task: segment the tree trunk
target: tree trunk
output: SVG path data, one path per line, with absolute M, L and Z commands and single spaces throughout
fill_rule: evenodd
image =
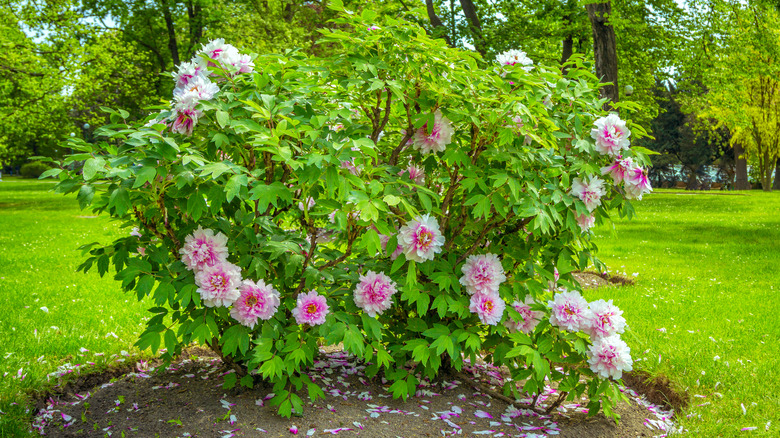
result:
M 591 23 L 594 43 L 594 55 L 596 67 L 596 74 L 602 83 L 612 83 L 601 88 L 601 92 L 602 96 L 608 98 L 613 102 L 619 102 L 617 54 L 616 51 L 616 39 L 614 29 L 612 25 L 609 21 L 611 17 L 611 2 L 605 2 L 603 3 L 594 3 L 586 5 L 589 19 Z M 605 105 L 605 109 L 609 110 L 613 109 L 608 101 Z
M 573 52 L 573 36 L 570 34 L 568 34 L 563 41 L 562 54 L 560 62 L 562 66 L 566 63 L 571 56 Z M 565 74 L 565 69 L 564 72 Z
M 735 167 L 735 190 L 749 190 L 750 188 L 748 181 L 747 166 L 747 162 L 743 155 L 745 151 L 744 150 L 741 143 L 737 142 L 734 145 Z
M 175 30 L 175 26 L 170 9 L 168 5 L 168 0 L 161 0 L 160 4 L 162 11 L 168 34 L 168 46 L 172 56 L 174 67 L 178 66 L 180 62 L 178 50 L 178 45 Z
M 474 44 L 476 49 L 482 56 L 484 58 L 486 54 L 486 46 L 482 32 L 481 24 L 478 17 L 474 4 L 472 0 L 459 0 L 464 13 L 469 23 L 469 28 L 474 38 Z
M 442 36 L 446 41 L 449 46 L 453 46 L 446 32 L 446 29 L 441 20 L 436 14 L 433 4 L 433 0 L 426 0 L 426 7 L 428 16 L 431 23 L 434 29 L 443 28 L 445 31 Z
M 776 162 L 774 177 L 774 180 L 772 185 L 772 189 L 775 190 L 780 190 L 780 157 L 779 157 Z

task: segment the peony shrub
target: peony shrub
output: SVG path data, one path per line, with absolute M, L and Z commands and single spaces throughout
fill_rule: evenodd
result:
M 212 347 L 236 372 L 226 375 L 225 386 L 254 385 L 259 378 L 271 382 L 280 414 L 303 413 L 302 391 L 315 400 L 324 393 L 307 375 L 321 344 L 339 345 L 368 362 L 367 375 L 383 374 L 394 397 L 414 395 L 421 380 L 456 371 L 478 357 L 509 368 L 512 377 L 502 390 L 510 397 L 539 393 L 553 381 L 562 397 L 550 406 L 588 394 L 591 415 L 603 409 L 607 414 L 620 394 L 614 381 L 631 368 L 630 350 L 619 337 L 627 324 L 612 302 L 586 302 L 571 274 L 592 264 L 602 271 L 587 229 L 616 215 L 633 215 L 630 201 L 651 190 L 641 166 L 649 161 L 641 148 L 630 147 L 629 136 L 645 135 L 642 129 L 603 111 L 596 78 L 582 59 L 574 57 L 565 73 L 533 62 L 517 49 L 487 61 L 470 52 L 452 49 L 407 21 L 345 11 L 325 37 L 339 52 L 321 60 L 296 52 L 251 56 L 220 40 L 210 42 L 174 74 L 175 90 L 171 103 L 140 123 L 129 122 L 125 111 L 108 109 L 112 123 L 99 129 L 97 143 L 70 142 L 76 153 L 46 175 L 59 177 L 57 191 L 76 194 L 81 206 L 112 217 L 136 231 L 107 245 L 86 245 L 90 255 L 79 269 L 113 273 L 124 289 L 155 304 L 137 346 L 171 359 L 193 342 Z M 79 171 L 69 170 L 78 161 L 85 162 Z

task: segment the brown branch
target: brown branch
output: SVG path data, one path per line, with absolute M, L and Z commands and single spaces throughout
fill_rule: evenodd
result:
M 348 238 L 347 247 L 344 253 L 339 257 L 317 268 L 320 271 L 332 267 L 345 260 L 351 253 L 353 244 L 357 237 L 357 227 L 353 227 L 355 228 L 352 233 L 349 234 Z
M 509 218 L 499 220 L 483 227 L 479 235 L 470 248 L 456 261 L 455 265 L 457 265 L 464 261 L 481 243 L 487 234 L 498 226 L 506 222 L 510 218 Z
M 221 348 L 219 345 L 219 340 L 217 337 L 213 337 L 211 341 L 207 341 L 207 346 L 218 355 L 224 364 L 235 371 L 238 376 L 241 377 L 248 375 L 247 371 L 240 365 L 234 361 L 232 357 L 223 353 Z
M 559 393 L 558 397 L 553 404 L 548 407 L 545 411 L 545 414 L 549 414 L 557 408 L 565 399 L 568 395 L 568 392 L 564 391 Z
M 307 267 L 311 260 L 317 245 L 317 228 L 313 227 L 309 227 L 310 237 L 310 247 L 302 266 L 302 277 L 301 281 L 295 292 L 296 296 L 302 291 L 306 284 L 306 280 L 303 276 Z
M 391 156 L 388 163 L 392 166 L 396 165 L 401 152 L 408 142 L 414 134 L 414 126 L 411 117 L 411 112 L 409 103 L 404 103 L 404 108 L 406 109 L 407 117 L 407 122 L 406 133 L 402 139 L 397 147 L 392 151 Z M 418 92 L 419 95 L 419 89 Z

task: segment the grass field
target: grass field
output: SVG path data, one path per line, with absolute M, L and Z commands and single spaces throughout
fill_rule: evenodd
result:
M 632 221 L 623 221 L 596 229 L 601 258 L 611 269 L 637 278 L 636 286 L 588 291 L 586 299 L 611 298 L 623 310 L 632 330 L 623 336 L 632 349 L 636 367 L 667 376 L 691 394 L 691 407 L 678 418 L 692 436 L 710 437 L 743 435 L 779 436 L 780 424 L 780 302 L 776 299 L 780 290 L 780 194 L 754 192 L 739 194 L 695 194 L 660 191 L 635 204 L 639 216 Z M 129 350 L 143 326 L 146 305 L 123 293 L 112 279 L 74 272 L 82 257 L 76 247 L 94 241 L 108 242 L 126 233 L 118 224 L 79 210 L 74 198 L 49 193 L 53 183 L 7 179 L 0 184 L 0 302 L 0 359 L 0 437 L 25 435 L 29 417 L 25 410 L 25 394 L 51 385 L 46 376 L 62 364 L 112 363 L 121 358 L 120 351 Z M 757 427 L 752 431 L 741 431 L 746 427 Z
M 602 290 L 588 294 L 588 298 L 612 298 L 624 312 L 632 331 L 626 335 L 638 368 L 670 377 L 691 395 L 691 406 L 679 420 L 692 436 L 712 437 L 748 434 L 780 437 L 780 282 L 780 193 L 747 192 L 722 194 L 659 192 L 636 204 L 638 217 L 631 221 L 623 221 L 596 229 L 601 259 L 614 271 L 625 272 L 629 277 L 638 272 L 636 286 Z M 741 431 L 750 426 L 758 429 Z
M 98 367 L 116 361 L 122 350 L 129 350 L 142 329 L 145 307 L 129 294 L 124 294 L 110 276 L 101 279 L 95 271 L 87 275 L 74 271 L 84 258 L 76 247 L 94 241 L 108 243 L 125 232 L 119 226 L 103 217 L 89 217 L 90 213 L 79 209 L 75 198 L 50 193 L 54 183 L 5 178 L 0 184 L 0 316 L 0 389 L 0 436 L 25 436 L 30 417 L 25 413 L 25 399 L 20 394 L 38 390 L 49 385 L 47 375 L 66 363 L 74 365 L 92 362 Z

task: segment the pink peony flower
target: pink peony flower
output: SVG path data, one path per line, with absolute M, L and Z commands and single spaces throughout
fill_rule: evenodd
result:
M 625 194 L 627 199 L 636 199 L 641 200 L 644 193 L 652 192 L 652 188 L 645 172 L 641 167 L 635 167 L 630 170 L 625 179 Z
M 174 109 L 175 113 L 175 117 L 170 125 L 171 131 L 177 133 L 188 136 L 191 136 L 195 126 L 197 123 L 199 118 L 203 113 L 201 111 L 190 108 L 180 108 L 178 107 Z
M 551 324 L 572 332 L 576 332 L 582 329 L 589 317 L 588 302 L 576 291 L 555 294 L 554 299 L 548 302 L 548 306 L 550 306 L 552 311 L 550 319 Z
M 522 69 L 526 71 L 530 71 L 533 67 L 533 61 L 527 57 L 526 53 L 521 50 L 513 49 L 504 52 L 498 55 L 496 59 L 497 62 L 502 65 L 511 66 L 519 65 Z
M 306 200 L 306 209 L 310 211 L 315 204 L 315 200 L 311 197 L 307 197 Z M 302 211 L 304 211 L 304 202 L 302 201 L 298 203 L 298 208 Z
M 513 302 L 512 307 L 521 315 L 522 319 L 521 321 L 515 321 L 510 316 L 504 323 L 510 333 L 516 332 L 520 332 L 528 334 L 532 332 L 541 320 L 544 313 L 540 311 L 532 311 L 530 305 L 536 303 L 529 294 L 525 299 L 523 303 L 516 301 Z
M 253 329 L 258 319 L 269 320 L 275 313 L 280 303 L 280 293 L 270 285 L 266 285 L 264 281 L 260 280 L 256 283 L 250 280 L 243 280 L 239 289 L 240 296 L 235 302 L 232 307 L 230 313 L 233 318 L 243 325 Z
M 142 237 L 142 234 L 140 232 L 140 231 L 139 227 L 133 227 L 130 233 L 131 236 L 134 236 L 140 238 Z
M 594 123 L 594 127 L 591 131 L 591 136 L 595 141 L 596 150 L 603 155 L 618 156 L 621 150 L 628 149 L 630 143 L 628 138 L 631 134 L 624 121 L 619 118 L 617 114 L 613 113 L 605 117 L 599 119 Z
M 589 334 L 592 340 L 599 338 L 612 336 L 625 331 L 626 322 L 622 315 L 622 311 L 614 305 L 611 299 L 608 302 L 601 299 L 589 304 L 589 312 L 587 320 L 584 324 L 583 331 Z
M 505 307 L 505 303 L 500 297 L 498 293 L 493 291 L 486 293 L 478 293 L 471 296 L 469 310 L 473 313 L 477 314 L 482 323 L 489 325 L 496 325 L 501 320 Z
M 180 251 L 182 258 L 182 262 L 191 270 L 196 272 L 203 269 L 208 266 L 213 266 L 226 260 L 228 256 L 227 242 L 227 238 L 223 233 L 219 232 L 215 235 L 213 230 L 209 229 L 204 229 L 200 226 L 191 235 L 186 236 L 184 246 Z
M 241 279 L 240 268 L 226 261 L 221 261 L 212 266 L 206 266 L 200 271 L 195 274 L 195 282 L 198 287 L 197 291 L 200 295 L 203 302 L 207 307 L 227 307 L 234 303 L 239 297 L 240 293 L 238 289 L 241 283 Z
M 424 154 L 435 152 L 442 152 L 451 141 L 454 130 L 450 121 L 438 110 L 434 114 L 435 118 L 434 125 L 430 135 L 428 135 L 427 124 L 417 130 L 412 138 L 414 148 L 419 150 Z
M 202 100 L 211 100 L 215 94 L 219 92 L 219 88 L 217 84 L 213 82 L 207 77 L 203 75 L 196 75 L 188 81 L 187 85 L 174 89 L 174 97 L 178 106 L 182 108 L 193 109 L 197 106 L 198 102 Z
M 176 82 L 176 89 L 183 89 L 194 77 L 205 74 L 202 68 L 195 63 L 189 62 L 182 62 L 178 67 L 178 71 L 172 74 Z
M 575 213 L 575 218 L 577 222 L 580 227 L 582 232 L 585 232 L 595 225 L 595 216 L 591 214 L 592 215 L 576 215 Z
M 398 175 L 402 176 L 406 173 L 408 173 L 409 178 L 416 184 L 420 185 L 424 185 L 425 176 L 424 169 L 415 165 L 410 163 L 407 169 L 401 171 Z
M 396 284 L 387 276 L 383 273 L 376 273 L 372 271 L 368 271 L 365 275 L 360 276 L 360 282 L 356 287 L 354 291 L 354 300 L 355 304 L 366 312 L 369 316 L 374 317 L 391 307 L 392 303 L 392 295 L 396 293 Z
M 632 158 L 630 157 L 622 158 L 622 156 L 618 156 L 615 160 L 612 165 L 603 167 L 601 169 L 602 175 L 611 174 L 615 185 L 623 182 L 631 171 L 635 166 Z
M 355 165 L 354 162 L 354 158 L 349 159 L 351 160 L 345 160 L 340 162 L 340 167 L 347 170 L 354 175 L 359 175 L 360 171 Z
M 601 204 L 600 198 L 606 194 L 606 191 L 604 187 L 604 181 L 594 175 L 589 182 L 583 182 L 582 178 L 576 177 L 573 179 L 571 193 L 581 199 L 589 211 L 591 212 Z
M 625 342 L 621 340 L 618 336 L 611 336 L 598 339 L 594 341 L 588 353 L 589 358 L 588 361 L 591 370 L 603 378 L 621 379 L 623 371 L 632 371 L 633 360 L 630 355 L 630 349 Z
M 484 255 L 470 255 L 461 269 L 463 275 L 459 281 L 466 289 L 468 293 L 472 294 L 479 293 L 498 292 L 499 285 L 506 280 L 504 270 L 498 257 L 495 254 L 489 253 Z
M 329 311 L 329 307 L 324 296 L 317 294 L 316 290 L 312 290 L 307 293 L 298 295 L 297 300 L 297 304 L 292 313 L 298 324 L 308 324 L 311 326 L 323 324 Z
M 399 244 L 403 247 L 403 251 L 407 259 L 418 262 L 422 262 L 433 259 L 436 253 L 441 252 L 445 239 L 441 233 L 437 221 L 428 214 L 417 217 L 400 228 L 398 238 Z

